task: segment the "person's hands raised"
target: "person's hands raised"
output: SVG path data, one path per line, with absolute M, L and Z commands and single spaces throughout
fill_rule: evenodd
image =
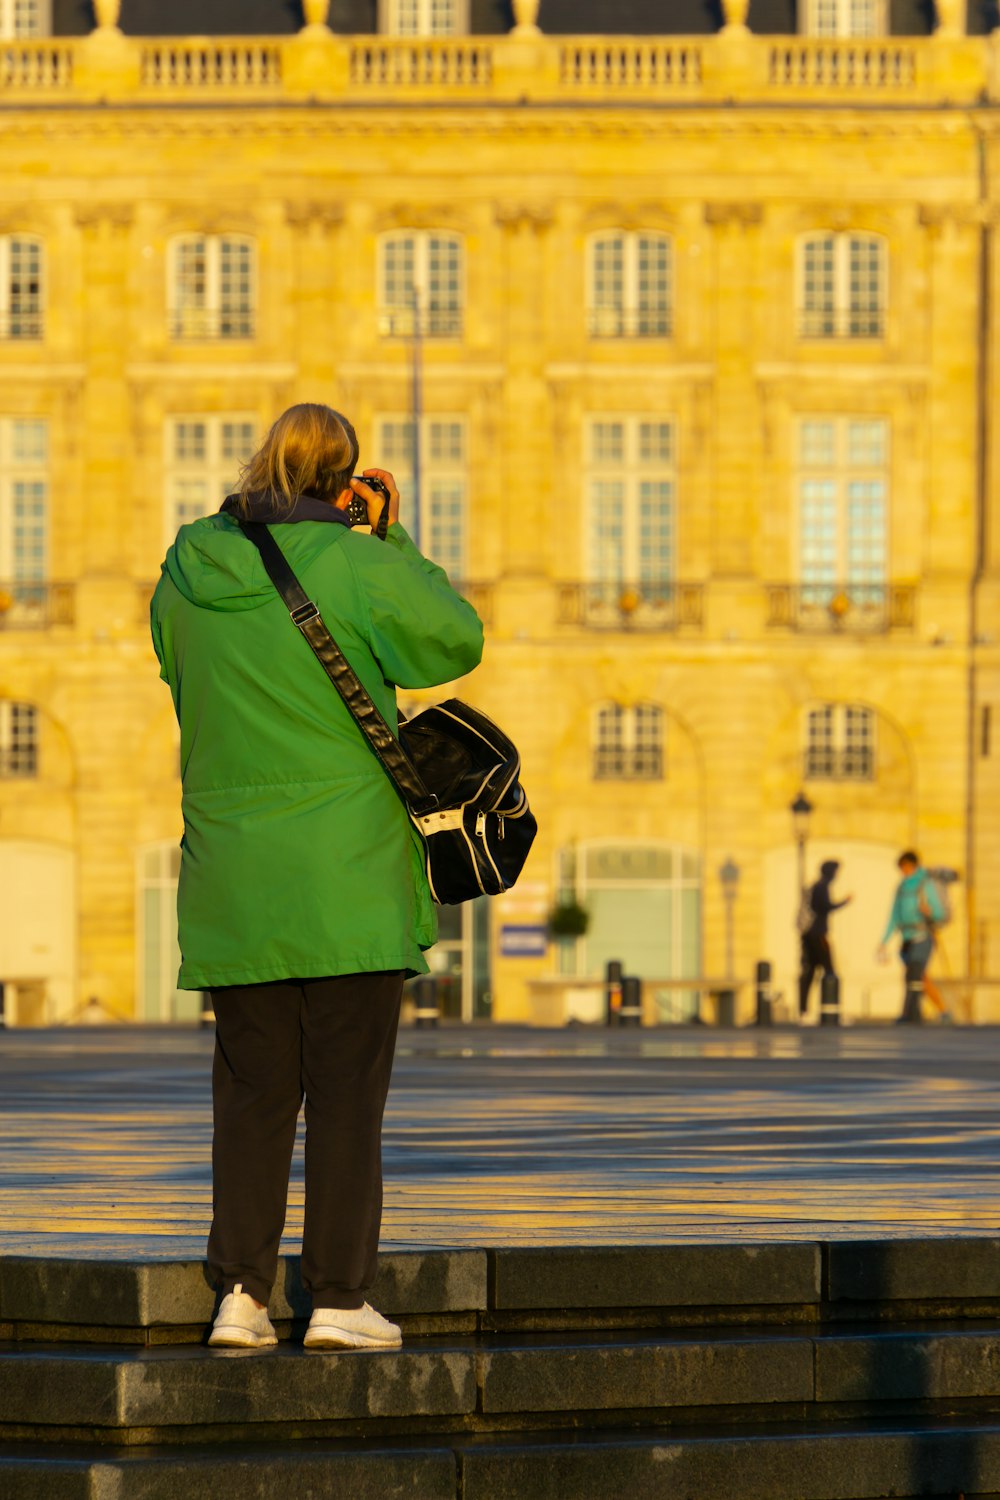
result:
M 369 522 L 374 532 L 382 513 L 384 501 L 383 497 L 364 483 L 364 476 L 375 477 L 384 483 L 389 493 L 389 504 L 388 525 L 398 521 L 400 499 L 399 492 L 392 474 L 388 471 L 377 468 L 370 468 L 365 470 L 362 476 L 355 475 L 350 482 L 352 490 L 365 501 L 368 509 Z

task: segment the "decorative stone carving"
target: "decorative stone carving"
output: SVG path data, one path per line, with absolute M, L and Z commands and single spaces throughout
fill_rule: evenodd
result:
M 120 13 L 121 0 L 93 0 L 95 13 L 99 29 L 117 29 Z
M 285 220 L 291 227 L 308 229 L 314 225 L 326 229 L 337 227 L 344 221 L 344 206 L 338 202 L 306 201 L 290 201 L 285 204 Z
M 763 209 L 761 204 L 748 202 L 706 203 L 704 210 L 704 217 L 707 224 L 717 226 L 727 226 L 736 225 L 744 228 L 761 223 L 763 218 Z
M 965 30 L 965 0 L 935 0 L 937 16 L 936 34 L 942 36 L 957 36 Z
M 303 9 L 306 27 L 326 27 L 328 23 L 329 5 L 329 0 L 303 0 Z
M 749 8 L 749 0 L 723 0 L 723 8 L 725 19 L 725 26 L 727 30 L 732 29 L 746 30 L 747 26 L 747 19 Z
M 494 205 L 494 219 L 499 226 L 510 228 L 527 227 L 537 232 L 549 226 L 553 219 L 552 209 L 547 205 L 499 202 Z
M 521 35 L 539 35 L 540 31 L 537 22 L 540 0 L 513 0 L 515 23 L 512 34 Z
M 75 223 L 82 229 L 96 229 L 105 224 L 119 230 L 125 230 L 131 227 L 135 213 L 131 205 L 120 203 L 92 203 L 78 205 L 74 210 Z

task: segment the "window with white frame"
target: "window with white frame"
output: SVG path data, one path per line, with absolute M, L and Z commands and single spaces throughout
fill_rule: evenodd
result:
M 48 573 L 49 439 L 48 422 L 34 418 L 0 417 L 0 582 L 15 606 L 41 604 Z
M 859 38 L 885 35 L 887 31 L 887 17 L 885 0 L 804 0 L 800 13 L 803 17 L 803 30 L 806 35 L 824 38 Z
M 382 236 L 379 246 L 379 329 L 384 336 L 413 337 L 415 325 L 421 336 L 433 338 L 456 338 L 462 335 L 464 296 L 464 262 L 462 238 L 457 235 L 434 231 L 406 231 Z
M 676 565 L 675 506 L 676 475 L 674 425 L 656 416 L 635 416 L 591 418 L 586 425 L 585 485 L 588 534 L 587 575 L 594 585 L 635 586 L 644 600 L 668 597 L 672 584 Z
M 404 509 L 402 519 L 423 552 L 442 567 L 454 581 L 466 576 L 466 554 L 468 485 L 467 428 L 463 416 L 425 416 L 419 426 L 419 453 L 414 452 L 414 426 L 411 418 L 388 416 L 376 419 L 377 442 L 374 463 L 392 471 L 400 490 Z M 414 462 L 416 457 L 420 476 L 420 495 L 414 498 Z
M 809 339 L 849 338 L 854 339 L 881 338 L 885 328 L 887 274 L 885 240 L 879 235 L 856 233 L 824 233 L 809 236 L 799 243 L 799 336 Z
M 614 702 L 598 706 L 594 721 L 593 775 L 597 780 L 650 780 L 662 778 L 664 759 L 663 732 L 663 712 L 659 705 L 647 702 L 625 707 Z
M 660 338 L 669 336 L 672 330 L 672 250 L 670 238 L 664 234 L 614 231 L 595 235 L 590 242 L 589 265 L 589 305 L 588 328 L 592 337 L 611 337 Z
M 38 776 L 38 715 L 36 707 L 32 704 L 0 699 L 0 778 L 26 778 Z
M 861 417 L 813 417 L 800 419 L 798 434 L 798 472 L 799 576 L 804 602 L 829 606 L 841 599 L 852 605 L 876 607 L 883 603 L 888 560 L 889 430 L 885 419 Z
M 43 334 L 43 247 L 39 238 L 23 235 L 0 235 L 0 339 L 21 340 L 39 340 Z
M 805 730 L 805 759 L 804 772 L 807 779 L 871 781 L 875 778 L 876 750 L 876 718 L 873 710 L 863 705 L 827 703 L 807 710 Z
M 51 0 L 0 0 L 0 40 L 41 37 L 51 34 Z
M 181 526 L 217 510 L 222 501 L 236 489 L 241 465 L 250 458 L 254 450 L 256 426 L 253 417 L 242 414 L 173 416 L 166 421 L 164 447 L 165 495 L 165 529 L 168 542 L 172 541 Z
M 244 237 L 209 235 L 189 235 L 173 240 L 170 249 L 168 319 L 171 338 L 177 340 L 219 339 L 248 339 L 254 336 L 256 294 L 255 244 L 251 239 Z
M 380 0 L 381 30 L 391 35 L 415 37 L 452 35 L 464 33 L 468 29 L 467 0 Z

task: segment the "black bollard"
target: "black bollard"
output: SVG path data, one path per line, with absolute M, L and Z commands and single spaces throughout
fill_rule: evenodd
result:
M 619 1024 L 623 1026 L 628 1025 L 641 1025 L 642 1021 L 641 990 L 641 982 L 639 978 L 634 976 L 622 977 L 621 984 L 621 1001 L 619 1013 Z
M 838 975 L 831 973 L 824 973 L 821 981 L 819 1022 L 821 1026 L 839 1025 L 841 1020 L 840 1009 L 840 981 Z
M 200 1028 L 206 1028 L 215 1024 L 215 1018 L 210 991 L 204 989 L 201 993 L 201 1008 L 199 1022 Z
M 727 988 L 718 990 L 715 995 L 716 1003 L 716 1024 L 720 1027 L 736 1027 L 736 994 L 735 990 Z
M 0 1029 L 6 1028 L 5 1007 L 5 983 L 0 979 Z
M 619 1021 L 622 1001 L 622 988 L 623 966 L 621 962 L 612 960 L 606 963 L 606 1024 L 610 1026 L 617 1025 Z
M 414 1022 L 417 1027 L 427 1025 L 436 1028 L 440 1014 L 437 995 L 437 984 L 433 976 L 423 976 L 415 982 L 413 987 L 415 1002 Z
M 908 975 L 905 980 L 904 1001 L 904 1009 L 899 1021 L 911 1023 L 922 1023 L 921 1000 L 923 992 L 923 978 L 912 978 Z
M 772 966 L 770 961 L 762 960 L 756 964 L 756 1023 L 758 1027 L 771 1026 L 773 1022 Z

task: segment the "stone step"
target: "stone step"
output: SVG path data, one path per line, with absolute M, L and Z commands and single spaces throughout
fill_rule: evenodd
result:
M 501 1248 L 472 1251 L 400 1251 L 383 1254 L 370 1301 L 387 1315 L 402 1321 L 406 1335 L 683 1326 L 722 1326 L 932 1318 L 1000 1317 L 1000 1239 L 983 1237 L 896 1240 L 670 1245 L 653 1247 Z M 144 1260 L 95 1261 L 0 1255 L 0 1339 L 194 1344 L 203 1341 L 216 1301 L 203 1263 Z M 283 1335 L 309 1314 L 296 1256 L 282 1260 L 271 1306 L 272 1317 Z
M 169 1443 L 207 1441 L 234 1443 L 299 1437 L 428 1436 L 441 1428 L 486 1433 L 552 1427 L 575 1431 L 615 1423 L 701 1422 L 707 1427 L 796 1418 L 818 1424 L 853 1416 L 953 1414 L 996 1410 L 1000 1401 L 1000 1325 L 858 1329 L 850 1333 L 816 1329 L 698 1330 L 646 1335 L 602 1333 L 466 1337 L 418 1340 L 396 1352 L 320 1352 L 287 1345 L 260 1352 L 169 1346 L 140 1349 L 91 1345 L 8 1345 L 0 1347 L 0 1439 L 9 1441 Z
M 0 1449 L 0 1497 L 4 1500 L 239 1500 L 272 1500 L 277 1493 L 297 1493 L 312 1500 L 571 1500 L 679 1500 L 870 1500 L 878 1497 L 1000 1500 L 1000 1425 L 985 1417 L 947 1424 L 937 1422 L 843 1423 L 816 1431 L 802 1424 L 780 1424 L 711 1435 L 691 1429 L 659 1430 L 650 1426 L 576 1434 L 571 1442 L 557 1432 L 480 1437 L 444 1432 L 420 1445 L 408 1440 L 330 1444 L 302 1441 L 263 1447 L 165 1447 L 157 1450 L 64 1448 L 57 1451 L 19 1446 Z

